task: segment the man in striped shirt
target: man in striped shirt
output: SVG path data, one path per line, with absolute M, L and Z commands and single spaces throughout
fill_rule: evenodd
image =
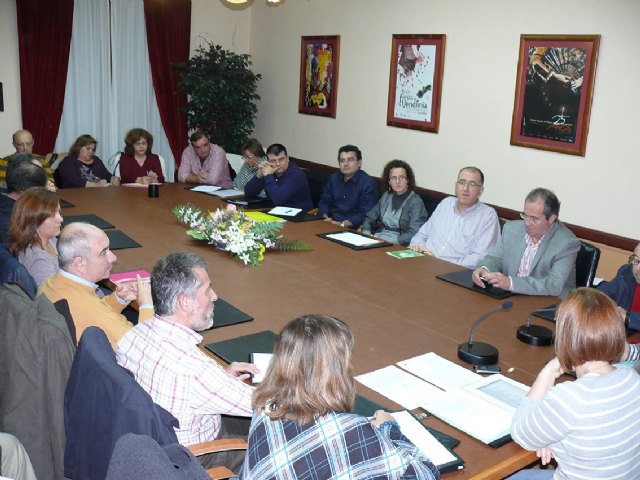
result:
M 206 330 L 213 325 L 214 301 L 218 298 L 212 287 L 205 260 L 198 255 L 188 252 L 175 252 L 161 259 L 154 268 L 151 279 L 151 287 L 156 316 L 132 329 L 117 343 L 116 354 L 118 363 L 132 372 L 138 382 L 150 395 L 155 402 L 170 412 L 179 420 L 180 426 L 176 430 L 178 441 L 185 446 L 224 437 L 246 437 L 250 424 L 249 418 L 252 414 L 251 401 L 253 389 L 243 382 L 251 373 L 259 373 L 254 365 L 243 363 L 233 363 L 225 368 L 203 353 L 197 346 L 202 340 L 202 336 L 195 332 Z M 231 451 L 211 454 L 199 459 L 206 468 L 223 464 L 235 471 L 242 465 L 244 452 Z
M 485 289 L 485 282 L 499 288 L 521 294 L 563 296 L 576 288 L 575 261 L 581 244 L 573 233 L 558 220 L 560 203 L 556 195 L 548 189 L 536 188 L 529 193 L 525 200 L 524 211 L 520 213 L 521 220 L 509 222 L 504 226 L 502 236 L 494 247 L 484 259 L 480 261 L 472 276 L 474 283 Z

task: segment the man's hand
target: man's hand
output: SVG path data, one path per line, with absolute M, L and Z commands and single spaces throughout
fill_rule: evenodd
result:
M 262 177 L 272 174 L 275 172 L 275 168 L 270 165 L 271 164 L 265 163 L 259 167 L 259 176 Z
M 382 410 L 378 410 L 374 413 L 374 417 L 372 421 L 371 419 L 371 424 L 377 427 L 380 427 L 384 422 L 389 421 L 395 421 L 395 418 L 390 414 L 389 413 Z
M 475 269 L 472 274 L 473 283 L 482 288 L 485 288 L 485 285 L 481 277 L 482 276 L 486 273 L 488 273 L 485 267 L 480 267 L 476 269 Z
M 546 465 L 546 464 L 550 463 L 551 459 L 553 459 L 553 455 L 549 448 L 547 447 L 541 447 L 543 448 L 537 450 L 536 453 L 537 455 L 541 460 L 542 465 Z
M 485 271 L 482 275 L 484 279 L 488 282 L 493 286 L 505 290 L 510 290 L 511 284 L 509 277 L 506 276 L 500 272 L 487 272 Z
M 413 245 L 415 246 L 410 246 L 409 249 L 417 252 L 426 254 L 427 255 L 433 256 L 433 252 L 428 249 L 421 247 L 417 245 Z
M 139 275 L 136 275 L 137 297 L 138 305 L 145 305 L 143 304 L 152 305 L 153 303 L 151 289 L 150 278 L 145 281 Z
M 130 302 L 137 299 L 138 295 L 138 282 L 127 282 L 125 283 L 120 283 L 116 284 L 116 293 L 119 298 L 128 302 Z
M 257 374 L 261 371 L 254 365 L 249 363 L 241 362 L 233 362 L 225 369 L 228 374 L 242 381 L 250 377 L 251 374 Z
M 326 214 L 323 215 L 323 220 L 327 222 L 334 223 L 333 219 Z

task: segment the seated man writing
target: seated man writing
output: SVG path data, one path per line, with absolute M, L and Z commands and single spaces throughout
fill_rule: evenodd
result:
M 508 222 L 503 229 L 503 235 L 487 256 L 479 262 L 472 275 L 473 283 L 485 289 L 483 280 L 496 287 L 522 294 L 562 296 L 575 289 L 576 284 L 575 271 L 576 256 L 580 248 L 580 243 L 573 233 L 558 220 L 560 202 L 554 193 L 544 188 L 536 188 L 529 193 L 525 200 L 524 210 L 520 215 L 522 220 Z
M 499 221 L 495 210 L 479 201 L 480 196 L 484 190 L 484 175 L 481 170 L 475 167 L 465 167 L 459 171 L 455 186 L 455 197 L 448 197 L 441 201 L 433 214 L 412 239 L 409 245 L 410 249 L 473 269 L 496 243 L 500 235 Z
M 634 330 L 640 330 L 640 244 L 638 244 L 630 257 L 627 264 L 620 267 L 614 279 L 608 282 L 603 282 L 598 285 L 597 289 L 603 292 L 616 302 L 621 313 L 625 319 L 625 326 Z
M 301 209 L 306 212 L 314 208 L 309 186 L 305 173 L 293 161 L 289 160 L 286 148 L 280 144 L 273 144 L 267 148 L 267 163 L 260 166 L 256 175 L 245 185 L 245 196 L 257 198 L 262 190 L 266 191 L 267 196 L 275 205 Z
M 358 228 L 362 223 L 366 214 L 374 207 L 378 199 L 378 187 L 372 178 L 361 169 L 362 163 L 362 154 L 359 148 L 353 145 L 345 145 L 338 150 L 338 163 L 340 171 L 331 175 L 320 199 L 317 215 L 322 216 L 325 220 L 345 227 Z

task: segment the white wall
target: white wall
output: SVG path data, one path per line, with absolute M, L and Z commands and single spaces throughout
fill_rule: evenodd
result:
M 11 138 L 12 133 L 19 129 L 22 123 L 20 93 L 19 60 L 17 34 L 16 9 L 15 0 L 0 0 L 0 57 L 0 81 L 3 85 L 4 107 L 4 112 L 0 112 L 0 157 L 14 151 Z
M 191 47 L 191 55 L 195 49 L 206 41 L 221 45 L 225 49 L 231 50 L 238 54 L 249 53 L 249 35 L 251 23 L 251 17 L 250 8 L 239 10 L 232 10 L 226 7 L 218 0 L 192 0 Z
M 274 9 L 257 0 L 252 7 L 251 49 L 256 71 L 264 76 L 258 87 L 261 98 L 255 134 L 264 144 L 282 142 L 293 156 L 334 165 L 338 147 L 349 142 L 360 146 L 364 154 L 364 169 L 379 176 L 385 163 L 392 158 L 406 159 L 415 169 L 419 186 L 451 193 L 458 168 L 471 163 L 482 168 L 486 176 L 485 201 L 520 211 L 526 192 L 539 185 L 555 190 L 562 202 L 561 218 L 568 222 L 633 238 L 640 238 L 636 209 L 636 190 L 640 178 L 635 141 L 637 112 L 640 108 L 640 92 L 636 81 L 640 76 L 640 57 L 634 53 L 640 40 L 640 3 L 635 0 L 604 2 L 597 0 L 539 0 L 534 4 L 509 0 L 290 0 Z M 586 157 L 580 157 L 511 146 L 509 142 L 520 34 L 602 34 Z M 442 33 L 447 34 L 440 129 L 439 135 L 386 126 L 391 36 L 395 33 Z M 337 112 L 336 119 L 297 114 L 300 41 L 301 35 L 327 35 L 340 34 L 341 46 Z

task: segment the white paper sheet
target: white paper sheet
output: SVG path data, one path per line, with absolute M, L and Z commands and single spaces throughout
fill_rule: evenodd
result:
M 276 206 L 268 212 L 269 214 L 278 215 L 290 216 L 294 216 L 301 212 L 302 210 L 303 209 L 296 208 L 284 207 L 280 206 Z
M 391 413 L 400 426 L 402 433 L 432 461 L 437 466 L 444 465 L 455 461 L 458 459 L 438 441 L 416 418 L 411 415 L 407 410 L 396 412 Z
M 273 356 L 273 354 L 267 353 L 252 353 L 252 357 L 253 363 L 261 372 L 252 376 L 252 383 L 259 383 L 263 381 L 266 372 Z
M 240 190 L 232 189 L 227 189 L 223 190 L 218 190 L 211 192 L 207 192 L 213 195 L 217 196 L 221 198 L 226 198 L 244 195 L 244 191 Z
M 350 232 L 342 232 L 340 233 L 330 234 L 325 237 L 341 241 L 356 246 L 363 246 L 375 244 L 382 242 L 379 240 L 370 238 L 357 234 Z
M 386 397 L 405 408 L 411 410 L 418 407 L 421 401 L 426 398 L 437 397 L 443 394 L 443 391 L 406 372 L 405 372 L 394 366 L 389 366 L 384 368 L 356 377 L 357 381 Z
M 480 381 L 483 377 L 467 369 L 441 357 L 431 352 L 396 363 L 402 368 L 408 371 L 432 384 L 437 386 L 446 391 Z
M 222 188 L 218 186 L 208 185 L 200 185 L 189 189 L 192 191 L 198 192 L 211 193 L 221 189 Z

